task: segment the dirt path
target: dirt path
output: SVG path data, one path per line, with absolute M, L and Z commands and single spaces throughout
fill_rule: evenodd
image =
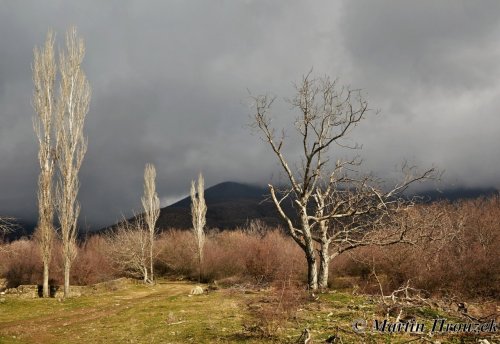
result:
M 14 343 L 18 338 L 21 342 L 46 343 L 57 341 L 56 333 L 65 328 L 78 328 L 81 324 L 98 323 L 104 319 L 112 318 L 122 312 L 138 306 L 143 308 L 145 304 L 152 303 L 174 297 L 188 294 L 193 285 L 181 283 L 164 283 L 151 287 L 137 290 L 133 288 L 124 292 L 120 291 L 116 295 L 109 293 L 84 298 L 91 305 L 78 305 L 73 309 L 69 310 L 55 307 L 51 313 L 38 312 L 34 309 L 33 316 L 26 319 L 9 321 L 4 317 L 0 320 L 0 343 L 4 343 L 6 339 L 2 340 L 2 336 L 8 336 Z M 19 301 L 19 307 L 37 307 L 35 303 L 30 304 L 28 300 Z M 79 302 L 78 298 L 61 302 L 63 303 Z M 10 302 L 17 302 L 11 298 Z

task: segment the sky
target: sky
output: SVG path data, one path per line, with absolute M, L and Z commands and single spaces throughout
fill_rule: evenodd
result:
M 88 149 L 80 174 L 81 224 L 93 228 L 108 225 L 140 208 L 144 164 L 153 162 L 157 170 L 157 187 L 163 207 L 187 195 L 191 181 L 202 171 L 208 187 L 227 180 L 264 185 L 279 179 L 280 169 L 271 151 L 248 126 L 252 112 L 251 95 L 270 93 L 277 97 L 272 114 L 276 125 L 287 127 L 288 144 L 285 148 L 292 161 L 296 158 L 292 123 L 297 114 L 285 100 L 294 96 L 294 83 L 311 70 L 314 76 L 328 75 L 340 84 L 361 89 L 373 112 L 349 135 L 352 141 L 363 145 L 360 155 L 364 160 L 363 169 L 383 178 L 394 175 L 402 161 L 406 160 L 424 169 L 433 166 L 445 172 L 439 187 L 500 187 L 500 44 L 500 1 L 422 0 L 417 1 L 383 0 L 308 1 L 288 0 L 192 0 L 146 0 L 74 1 L 52 0 L 0 0 L 0 214 L 36 220 L 36 185 L 38 173 L 37 145 L 32 125 L 34 111 L 31 105 L 33 87 L 31 73 L 34 46 L 42 46 L 49 27 L 56 32 L 57 45 L 63 46 L 64 32 L 74 24 L 87 45 L 83 67 L 92 88 L 92 98 L 85 129 L 88 140 Z M 345 157 L 349 152 L 335 150 L 330 153 L 335 157 Z

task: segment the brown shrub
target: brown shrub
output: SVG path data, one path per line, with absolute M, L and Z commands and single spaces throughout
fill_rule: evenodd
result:
M 35 241 L 26 239 L 21 239 L 8 244 L 8 250 L 0 254 L 0 275 L 7 279 L 8 287 L 16 287 L 22 284 L 41 284 L 43 267 L 41 260 L 38 246 Z M 83 243 L 78 249 L 78 253 L 73 265 L 71 273 L 71 283 L 75 285 L 86 285 L 110 279 L 113 277 L 109 267 L 109 262 L 106 256 L 106 250 L 102 245 L 102 238 L 95 236 Z M 61 247 L 60 242 L 55 240 L 52 253 L 52 260 L 50 266 L 50 279 L 49 284 L 54 285 L 61 284 L 63 280 L 63 266 L 61 256 Z
M 249 335 L 261 337 L 272 337 L 279 334 L 281 330 L 287 328 L 290 322 L 296 318 L 298 310 L 304 306 L 308 301 L 309 296 L 303 287 L 290 280 L 283 280 L 278 283 L 261 298 L 259 300 L 251 299 L 247 304 L 248 309 L 253 318 L 243 324 L 244 328 Z
M 249 239 L 248 235 L 240 231 L 226 231 L 224 232 L 213 232 L 207 237 L 204 255 L 203 276 L 205 280 L 217 280 L 229 277 L 245 275 L 245 260 L 247 255 L 249 244 Z
M 331 282 L 334 286 L 339 276 L 360 276 L 359 285 L 364 292 L 378 293 L 378 285 L 371 273 L 374 268 L 383 282 L 383 289 L 389 292 L 410 280 L 413 287 L 425 290 L 438 295 L 454 295 L 472 298 L 480 297 L 497 298 L 500 294 L 500 256 L 497 251 L 500 246 L 500 227 L 497 222 L 500 217 L 500 197 L 490 197 L 453 203 L 441 202 L 417 207 L 412 216 L 418 230 L 416 234 L 423 238 L 417 246 L 399 245 L 388 247 L 367 247 L 356 249 L 342 259 L 332 262 L 332 278 Z M 428 236 L 434 236 L 433 241 Z
M 280 280 L 286 277 L 301 278 L 305 271 L 301 250 L 290 239 L 278 230 L 269 229 L 265 234 L 254 230 L 249 232 L 241 230 L 219 232 L 214 230 L 208 233 L 205 246 L 202 273 L 202 279 L 206 282 L 214 280 L 231 279 L 256 284 L 268 284 L 276 280 Z M 159 249 L 157 266 L 158 270 L 167 275 L 179 275 L 194 279 L 197 279 L 196 250 L 195 252 L 193 233 L 186 231 L 171 230 L 162 234 L 157 243 Z
M 102 236 L 94 235 L 80 245 L 77 256 L 73 264 L 71 272 L 71 283 L 78 285 L 89 285 L 109 280 L 115 278 L 116 274 L 112 266 L 111 261 L 108 255 L 109 251 L 106 240 Z
M 419 238 L 419 244 L 414 246 L 400 244 L 387 247 L 361 247 L 334 259 L 330 266 L 330 285 L 336 288 L 351 288 L 355 286 L 368 293 L 379 293 L 379 285 L 372 272 L 376 271 L 385 293 L 389 293 L 409 280 L 412 287 L 426 290 L 436 295 L 458 295 L 468 297 L 483 297 L 498 298 L 500 294 L 500 256 L 497 251 L 500 246 L 500 201 L 499 197 L 451 203 L 443 202 L 415 207 L 411 212 L 413 235 Z M 204 252 L 203 279 L 206 283 L 213 280 L 258 285 L 275 285 L 285 281 L 292 283 L 305 282 L 306 268 L 304 254 L 295 242 L 280 230 L 267 228 L 262 224 L 249 223 L 249 227 L 233 231 L 209 231 Z M 161 234 L 156 243 L 156 261 L 155 268 L 159 276 L 184 277 L 196 280 L 198 276 L 196 258 L 195 242 L 191 231 L 170 230 Z M 23 239 L 4 245 L 0 253 L 0 275 L 8 279 L 9 287 L 21 284 L 37 284 L 41 282 L 42 266 L 37 246 L 33 241 Z M 93 236 L 80 245 L 73 267 L 71 281 L 75 284 L 90 284 L 126 275 L 126 271 L 113 271 L 106 240 L 100 236 Z M 60 257 L 60 243 L 55 241 L 51 269 L 52 283 L 60 283 L 62 279 L 62 263 Z
M 156 250 L 156 258 L 155 269 L 158 276 L 162 275 L 165 276 L 184 276 L 188 277 L 196 271 L 195 250 L 195 244 L 192 232 L 172 229 L 159 234 L 160 235 L 155 244 Z
M 203 281 L 224 280 L 234 283 L 249 283 L 255 285 L 266 285 L 283 280 L 304 280 L 306 270 L 302 251 L 290 238 L 277 229 L 264 228 L 262 224 L 255 229 L 256 225 L 251 223 L 250 230 L 221 231 L 209 231 L 204 252 Z M 196 254 L 193 235 L 190 231 L 170 230 L 161 234 L 156 242 L 155 265 L 159 276 L 184 277 L 197 279 Z M 78 246 L 78 253 L 71 270 L 71 283 L 77 285 L 88 285 L 122 276 L 128 276 L 128 271 L 118 271 L 112 262 L 107 236 L 91 236 Z M 10 285 L 27 284 L 37 284 L 41 282 L 42 266 L 36 243 L 29 240 L 20 240 L 9 245 L 9 253 L 2 252 L 0 273 L 8 278 Z M 62 282 L 62 265 L 60 250 L 60 243 L 56 240 L 54 245 L 50 270 L 51 284 L 58 284 Z
M 21 239 L 8 244 L 8 250 L 2 254 L 1 267 L 3 277 L 7 279 L 7 287 L 11 288 L 23 284 L 35 284 L 33 282 L 41 279 L 40 257 L 37 245 L 32 241 L 25 239 Z

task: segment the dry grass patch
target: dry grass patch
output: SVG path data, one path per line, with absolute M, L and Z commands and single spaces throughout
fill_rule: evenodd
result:
M 305 328 L 309 329 L 315 343 L 320 343 L 333 335 L 341 337 L 344 343 L 403 343 L 416 337 L 406 334 L 391 335 L 375 333 L 357 335 L 352 331 L 351 324 L 354 319 L 362 318 L 370 321 L 375 318 L 383 319 L 383 315 L 379 312 L 377 299 L 363 296 L 356 296 L 346 292 L 333 292 L 312 296 L 297 288 L 284 289 L 280 286 L 258 290 L 248 290 L 240 288 L 221 289 L 200 295 L 188 295 L 195 285 L 191 283 L 162 281 L 154 286 L 135 284 L 129 281 L 115 290 L 100 289 L 91 294 L 62 301 L 55 299 L 23 299 L 12 296 L 3 296 L 0 305 L 0 343 L 198 343 L 294 343 Z M 455 336 L 435 336 L 443 343 L 477 343 L 478 335 L 462 338 Z M 449 318 L 446 314 L 430 309 L 422 309 L 417 312 L 420 320 L 428 322 L 437 315 Z M 497 342 L 498 338 L 490 336 L 490 342 Z

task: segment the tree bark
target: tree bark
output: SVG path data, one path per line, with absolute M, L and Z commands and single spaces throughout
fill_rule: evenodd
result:
M 66 298 L 70 297 L 70 273 L 71 265 L 68 258 L 65 258 L 64 269 L 64 298 Z
M 302 226 L 304 233 L 304 244 L 303 249 L 305 253 L 308 266 L 308 288 L 313 291 L 318 289 L 318 276 L 316 256 L 313 239 L 312 239 L 309 225 L 307 219 L 307 217 L 303 215 L 302 218 Z
M 318 282 L 320 290 L 321 289 L 326 289 L 328 288 L 329 266 L 330 260 L 330 256 L 328 252 L 329 250 L 329 245 L 326 243 L 322 243 L 321 248 L 319 252 L 320 261 L 319 272 Z
M 154 236 L 151 240 L 150 257 L 150 278 L 151 284 L 154 284 L 154 269 L 153 254 L 153 250 Z
M 308 266 L 308 286 L 309 290 L 314 291 L 318 289 L 318 281 L 317 268 L 316 259 L 314 255 L 312 255 L 306 254 L 306 258 Z
M 49 264 L 44 262 L 43 275 L 43 297 L 46 298 L 50 296 L 49 285 L 48 281 L 49 279 Z
M 198 259 L 199 257 L 198 262 L 199 274 L 198 278 L 200 284 L 201 283 L 202 277 L 202 259 L 201 254 L 198 254 Z

